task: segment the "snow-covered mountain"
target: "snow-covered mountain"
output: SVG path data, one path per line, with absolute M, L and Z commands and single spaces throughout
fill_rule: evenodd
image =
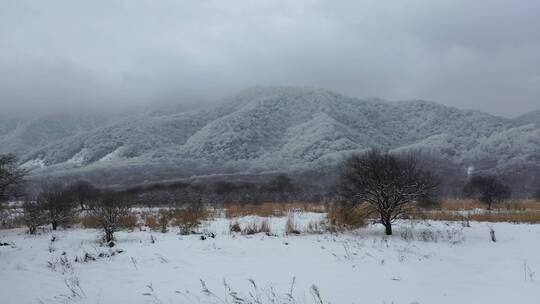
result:
M 513 119 L 515 122 L 521 125 L 532 124 L 536 124 L 534 125 L 540 126 L 540 110 L 535 110 L 537 111 L 532 111 L 517 117 Z
M 26 121 L 3 121 L 0 125 L 0 153 L 17 153 L 22 165 L 33 170 L 34 174 L 102 171 L 140 168 L 145 175 L 154 170 L 180 170 L 184 175 L 195 174 L 300 170 L 335 165 L 345 154 L 373 147 L 403 152 L 420 150 L 452 161 L 465 168 L 472 165 L 480 168 L 493 169 L 540 166 L 540 127 L 475 111 L 462 110 L 426 101 L 389 102 L 376 99 L 367 100 L 347 97 L 322 89 L 298 87 L 251 88 L 208 110 L 144 111 L 113 119 L 96 116 L 71 115 L 44 117 Z

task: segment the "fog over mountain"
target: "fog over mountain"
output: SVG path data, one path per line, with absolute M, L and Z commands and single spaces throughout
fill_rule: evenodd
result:
M 217 99 L 254 85 L 271 86 L 287 85 L 321 87 L 359 98 L 372 96 L 392 100 L 415 99 L 435 100 L 446 105 L 512 117 L 537 109 L 540 98 L 540 2 L 536 0 L 505 1 L 497 0 L 384 1 L 270 0 L 257 1 L 241 0 L 231 2 L 214 0 L 152 1 L 98 0 L 89 2 L 53 0 L 48 1 L 4 0 L 0 12 L 0 112 L 23 115 L 85 109 L 117 111 L 123 108 L 165 102 L 186 103 L 198 98 Z
M 35 176 L 47 174 L 59 175 L 74 174 L 109 174 L 113 172 L 137 172 L 128 178 L 139 181 L 155 179 L 224 173 L 292 172 L 334 167 L 346 154 L 377 148 L 401 153 L 422 151 L 428 155 L 454 163 L 465 174 L 466 169 L 473 166 L 479 170 L 507 172 L 525 170 L 537 167 L 540 163 L 540 127 L 520 119 L 513 120 L 476 111 L 463 110 L 421 100 L 393 102 L 376 99 L 361 99 L 348 97 L 324 89 L 304 87 L 256 87 L 242 92 L 223 101 L 220 105 L 206 109 L 148 108 L 137 113 L 116 116 L 98 115 L 50 115 L 22 121 L 3 120 L 0 139 L 0 153 L 14 153 L 18 155 L 22 166 L 30 169 Z

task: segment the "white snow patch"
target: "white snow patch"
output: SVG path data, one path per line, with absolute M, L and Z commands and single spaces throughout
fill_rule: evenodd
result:
M 46 165 L 43 159 L 34 159 L 26 162 L 19 166 L 22 168 L 25 169 L 31 169 L 42 168 L 46 167 Z
M 101 247 L 97 241 L 102 232 L 91 229 L 75 229 L 43 232 L 36 236 L 26 235 L 24 229 L 0 230 L 0 240 L 12 245 L 0 247 L 0 285 L 2 289 L 2 303 L 190 303 L 225 303 L 202 295 L 200 280 L 204 281 L 209 290 L 222 298 L 226 297 L 224 279 L 241 297 L 248 298 L 253 289 L 248 279 L 253 279 L 263 294 L 272 286 L 279 295 L 288 292 L 292 278 L 297 278 L 293 293 L 298 303 L 313 303 L 310 291 L 312 284 L 317 286 L 325 303 L 433 303 L 444 304 L 467 303 L 538 303 L 540 262 L 540 225 L 498 223 L 490 224 L 497 234 L 497 243 L 490 241 L 489 228 L 485 223 L 472 222 L 470 228 L 465 228 L 459 223 L 431 222 L 403 222 L 396 224 L 394 236 L 385 237 L 381 226 L 377 225 L 346 234 L 321 234 L 293 236 L 259 234 L 246 236 L 226 231 L 230 220 L 221 218 L 204 226 L 205 231 L 217 233 L 215 238 L 200 239 L 200 235 L 181 236 L 174 230 L 164 234 L 148 230 L 118 233 L 116 248 Z M 318 219 L 314 214 L 302 214 L 297 216 L 300 224 Z M 285 218 L 271 218 L 273 230 L 284 225 Z M 74 296 L 68 287 L 77 282 L 80 288 L 74 289 L 81 296 Z M 80 262 L 86 253 L 98 258 L 94 261 Z M 255 217 L 238 218 L 243 223 L 262 219 Z M 116 249 L 124 251 L 108 257 Z
M 112 152 L 106 155 L 97 161 L 102 162 L 110 161 L 121 158 L 120 156 L 122 151 L 122 147 L 119 147 Z
M 81 150 L 70 158 L 70 159 L 66 161 L 66 163 L 73 164 L 77 164 L 79 165 L 84 164 L 84 163 L 86 159 L 87 149 L 82 148 L 84 149 Z

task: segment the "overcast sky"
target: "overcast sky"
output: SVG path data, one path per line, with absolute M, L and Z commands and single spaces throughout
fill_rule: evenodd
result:
M 514 116 L 540 107 L 540 0 L 459 0 L 285 1 L 276 0 L 214 1 L 197 0 L 155 1 L 95 1 L 46 1 L 0 0 L 0 111 L 41 111 L 92 104 L 99 107 L 121 106 L 166 100 L 182 102 L 194 97 L 217 98 L 254 85 L 296 85 L 322 87 L 355 97 L 377 97 L 394 100 L 426 99 L 462 108 L 477 109 L 504 116 Z

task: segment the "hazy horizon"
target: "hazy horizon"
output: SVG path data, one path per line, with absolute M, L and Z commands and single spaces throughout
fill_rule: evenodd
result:
M 540 108 L 540 2 L 532 0 L 515 2 L 497 1 L 439 1 L 435 3 L 417 0 L 395 3 L 376 1 L 242 1 L 231 2 L 209 1 L 157 1 L 147 2 L 113 1 L 73 2 L 57 1 L 37 2 L 19 1 L 2 1 L 0 16 L 0 71 L 0 101 L 2 113 L 50 113 L 82 109 L 117 110 L 158 103 L 184 104 L 202 100 L 209 102 L 223 99 L 251 86 L 307 86 L 328 89 L 347 96 L 360 98 L 375 97 L 387 100 L 428 100 L 457 108 L 478 110 L 499 116 L 512 117 Z

